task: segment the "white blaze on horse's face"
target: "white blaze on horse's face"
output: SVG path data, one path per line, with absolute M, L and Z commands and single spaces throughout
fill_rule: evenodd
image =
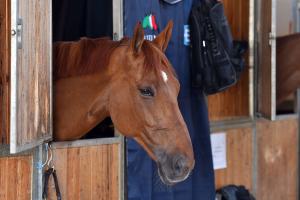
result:
M 165 71 L 161 71 L 161 74 L 163 79 L 165 83 L 168 81 L 168 77 Z

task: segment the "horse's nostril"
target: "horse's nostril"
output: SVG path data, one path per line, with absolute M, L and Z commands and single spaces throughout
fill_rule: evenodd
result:
M 174 170 L 176 171 L 180 171 L 183 165 L 182 161 L 181 160 L 177 160 L 174 165 Z
M 174 159 L 173 165 L 173 169 L 176 175 L 179 176 L 180 176 L 188 172 L 189 169 L 188 168 L 186 160 L 182 157 L 181 157 Z

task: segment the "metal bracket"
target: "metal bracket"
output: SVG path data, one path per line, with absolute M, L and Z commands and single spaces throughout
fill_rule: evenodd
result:
M 272 46 L 272 44 L 276 39 L 275 33 L 271 32 L 269 32 L 269 45 Z

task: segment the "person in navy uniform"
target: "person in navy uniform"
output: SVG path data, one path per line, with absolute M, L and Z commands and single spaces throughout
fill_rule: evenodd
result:
M 188 19 L 192 6 L 202 2 L 193 0 L 124 0 L 124 35 L 131 37 L 135 26 L 137 22 L 141 22 L 145 32 L 145 39 L 153 40 L 158 33 L 163 30 L 169 20 L 173 20 L 174 24 L 172 37 L 165 53 L 175 69 L 181 85 L 181 89 L 178 100 L 180 108 L 189 130 L 193 145 L 196 164 L 191 176 L 183 182 L 170 187 L 163 185 L 159 178 L 156 165 L 139 145 L 133 140 L 127 139 L 127 158 L 128 200 L 215 200 L 214 174 L 212 161 L 209 126 L 207 107 L 203 92 L 198 89 L 192 89 L 190 81 L 190 47 Z

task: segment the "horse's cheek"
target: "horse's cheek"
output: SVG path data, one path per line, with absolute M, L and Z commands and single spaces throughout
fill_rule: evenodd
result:
M 133 137 L 136 136 L 137 129 L 136 125 L 136 121 L 132 105 L 130 102 L 132 100 L 121 97 L 116 97 L 110 104 L 110 112 L 111 118 L 116 128 L 124 135 L 129 137 Z

